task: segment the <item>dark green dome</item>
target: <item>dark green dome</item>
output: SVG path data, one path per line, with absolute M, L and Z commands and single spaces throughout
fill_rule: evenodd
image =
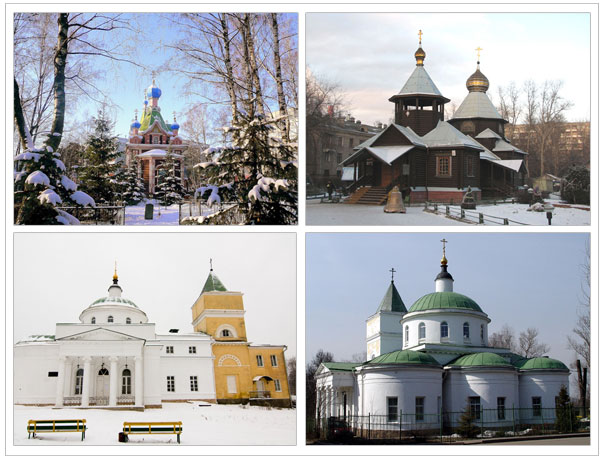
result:
M 494 353 L 488 352 L 481 352 L 483 353 L 478 353 L 461 356 L 448 364 L 449 366 L 472 367 L 501 367 L 503 366 L 513 368 L 513 366 L 504 358 Z
M 119 297 L 114 297 L 109 296 L 100 298 L 93 302 L 89 307 L 105 304 L 121 304 L 126 305 L 137 308 L 139 307 L 133 302 L 125 298 Z
M 531 358 L 521 362 L 517 362 L 515 365 L 521 370 L 534 370 L 538 369 L 551 370 L 569 370 L 565 364 L 558 360 L 547 357 L 537 357 L 535 358 Z
M 426 295 L 417 300 L 410 308 L 408 311 L 409 313 L 414 312 L 431 310 L 436 309 L 458 309 L 469 310 L 479 312 L 483 312 L 479 305 L 472 299 L 464 295 L 453 292 L 435 292 Z
M 370 360 L 370 361 L 365 364 L 378 364 L 389 365 L 394 364 L 417 365 L 433 365 L 440 366 L 440 364 L 430 355 L 424 352 L 420 352 L 412 350 L 398 350 L 389 353 L 383 354 Z

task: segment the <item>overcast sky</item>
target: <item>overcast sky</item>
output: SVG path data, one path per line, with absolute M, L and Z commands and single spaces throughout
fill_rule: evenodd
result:
M 562 96 L 575 104 L 566 116 L 569 121 L 590 120 L 590 15 L 586 13 L 377 13 L 318 13 L 306 15 L 306 63 L 316 75 L 339 84 L 348 97 L 352 116 L 372 125 L 375 121 L 388 122 L 393 115 L 393 104 L 387 101 L 389 97 L 399 92 L 415 67 L 414 53 L 418 47 L 418 29 L 423 30 L 422 47 L 426 53 L 425 68 L 443 95 L 459 106 L 468 92 L 465 85 L 467 78 L 475 71 L 477 58 L 475 49 L 481 46 L 481 69 L 490 81 L 489 94 L 497 107 L 498 87 L 514 82 L 520 87 L 529 78 L 540 84 L 546 80 L 561 80 L 563 84 Z
M 319 349 L 332 352 L 337 360 L 348 360 L 355 354 L 365 352 L 365 320 L 375 313 L 389 285 L 391 278 L 390 268 L 395 268 L 395 284 L 407 308 L 424 295 L 435 291 L 434 279 L 439 272 L 442 253 L 441 238 L 447 238 L 448 270 L 454 278 L 454 291 L 468 296 L 478 303 L 491 320 L 487 332 L 494 333 L 507 323 L 517 334 L 531 326 L 539 330 L 539 340 L 551 346 L 548 355 L 569 364 L 576 358 L 567 348 L 567 335 L 571 335 L 577 319 L 583 276 L 581 265 L 585 262 L 588 234 L 576 233 L 383 233 L 370 234 L 352 233 L 307 233 L 306 252 L 306 360 L 310 360 Z
M 79 314 L 95 300 L 106 295 L 112 280 L 114 263 L 117 259 L 119 281 L 124 297 L 131 300 L 146 313 L 150 322 L 156 323 L 156 333 L 167 333 L 169 328 L 179 328 L 181 332 L 192 332 L 191 307 L 199 295 L 209 272 L 209 258 L 213 259 L 214 272 L 229 290 L 243 292 L 248 340 L 255 344 L 287 345 L 286 357 L 295 357 L 296 351 L 296 235 L 291 233 L 156 233 L 15 233 L 14 248 L 14 342 L 33 334 L 54 334 L 56 323 L 78 323 Z

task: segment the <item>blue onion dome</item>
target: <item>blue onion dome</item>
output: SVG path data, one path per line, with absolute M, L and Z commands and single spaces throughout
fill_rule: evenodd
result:
M 162 93 L 158 86 L 155 83 L 155 79 L 152 84 L 147 88 L 146 93 L 146 97 L 149 98 L 160 98 Z
M 148 100 L 144 100 L 144 104 L 146 107 L 149 103 L 149 101 Z
M 172 130 L 177 130 L 181 127 L 180 126 L 179 124 L 175 122 L 175 123 L 172 124 L 171 127 Z
M 137 129 L 141 127 L 141 123 L 137 120 L 135 119 L 131 125 L 130 124 L 131 128 L 137 128 Z

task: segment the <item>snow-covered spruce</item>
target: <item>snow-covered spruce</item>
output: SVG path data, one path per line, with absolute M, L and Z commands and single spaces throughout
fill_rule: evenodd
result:
M 130 206 L 135 205 L 141 202 L 146 198 L 145 191 L 145 186 L 142 178 L 137 173 L 137 167 L 133 163 L 129 168 L 121 170 L 116 176 L 115 185 L 118 194 L 119 200 L 123 202 L 125 205 Z
M 184 197 L 185 193 L 177 164 L 173 155 L 169 152 L 168 152 L 160 168 L 159 173 L 158 183 L 156 187 L 156 192 L 154 197 L 158 200 L 161 205 L 166 206 L 182 202 Z
M 221 148 L 211 148 L 206 151 L 207 160 L 195 166 L 202 169 L 202 175 L 207 185 L 197 190 L 209 203 L 224 202 L 237 203 L 237 212 L 247 224 L 293 224 L 297 222 L 297 180 L 298 172 L 295 148 L 273 137 L 276 122 L 259 114 L 251 119 L 241 113 L 238 122 L 232 126 L 223 128 L 224 133 L 230 136 L 231 143 Z M 232 207 L 219 212 L 234 213 Z M 201 220 L 204 225 L 209 220 Z M 229 188 L 224 185 L 229 184 Z

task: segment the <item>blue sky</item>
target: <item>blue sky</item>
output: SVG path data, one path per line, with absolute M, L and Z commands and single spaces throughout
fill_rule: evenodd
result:
M 567 339 L 575 325 L 580 299 L 583 274 L 580 266 L 585 262 L 585 250 L 589 237 L 583 233 L 429 233 L 308 233 L 306 241 L 306 352 L 307 362 L 320 349 L 332 352 L 337 360 L 350 359 L 353 354 L 365 352 L 365 320 L 375 312 L 390 283 L 392 267 L 396 269 L 395 284 L 407 308 L 421 296 L 434 291 L 434 278 L 439 273 L 442 250 L 441 239 L 447 238 L 448 269 L 454 278 L 454 291 L 467 295 L 478 303 L 491 319 L 488 329 L 490 333 L 500 330 L 506 323 L 518 333 L 530 327 L 538 328 L 540 340 L 551 347 L 548 355 L 569 364 L 575 357 L 567 348 Z
M 459 105 L 467 93 L 465 80 L 475 71 L 477 57 L 475 49 L 481 46 L 481 69 L 490 81 L 489 95 L 497 102 L 497 89 L 514 81 L 520 86 L 530 78 L 540 84 L 546 79 L 563 81 L 562 95 L 575 104 L 566 117 L 572 121 L 590 119 L 590 15 L 586 13 L 368 13 L 307 14 L 306 23 L 306 63 L 315 74 L 339 83 L 348 96 L 352 115 L 366 123 L 377 121 L 387 122 L 393 115 L 393 105 L 387 99 L 399 91 L 415 67 L 414 53 L 418 46 L 418 29 L 423 30 L 422 45 L 426 54 L 425 67 L 442 94 Z

